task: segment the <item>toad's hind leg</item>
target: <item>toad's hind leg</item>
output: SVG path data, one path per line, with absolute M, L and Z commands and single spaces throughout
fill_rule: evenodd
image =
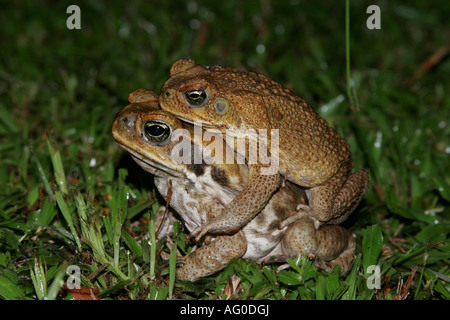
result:
M 205 276 L 215 273 L 223 268 L 234 258 L 238 258 L 243 256 L 247 249 L 247 242 L 245 237 L 241 231 L 231 236 L 218 236 L 209 245 L 204 245 L 181 259 L 176 271 L 176 277 L 181 280 L 195 281 Z
M 331 272 L 335 265 L 339 265 L 343 273 L 347 273 L 353 263 L 355 247 L 354 236 L 341 226 L 333 225 L 322 225 L 319 230 L 316 230 L 313 219 L 307 218 L 303 218 L 288 227 L 284 236 L 282 243 L 282 247 L 285 255 L 291 257 L 301 254 L 307 255 L 309 259 L 313 260 L 315 266 L 328 272 Z
M 339 224 L 347 219 L 350 214 L 357 206 L 368 187 L 368 176 L 367 172 L 363 170 L 359 170 L 351 174 L 351 165 L 341 167 L 336 175 L 331 178 L 328 182 L 323 185 L 310 189 L 309 194 L 310 216 L 322 223 L 333 224 Z
M 338 257 L 334 259 L 329 261 L 321 259 L 317 259 L 315 263 L 316 267 L 330 273 L 337 264 L 340 268 L 342 273 L 344 274 L 348 273 L 353 265 L 356 244 L 354 239 L 354 235 L 351 235 L 348 240 L 348 246 Z M 338 227 L 336 226 L 329 226 L 332 227 Z
M 353 211 L 356 208 L 368 187 L 368 176 L 367 172 L 363 170 L 359 170 L 351 174 L 351 165 L 342 167 L 337 174 L 324 184 L 310 189 L 306 190 L 309 204 L 299 204 L 297 207 L 298 212 L 282 222 L 279 227 L 281 229 L 297 221 L 306 217 L 310 217 L 315 220 L 316 229 L 323 224 L 339 224 L 346 220 Z

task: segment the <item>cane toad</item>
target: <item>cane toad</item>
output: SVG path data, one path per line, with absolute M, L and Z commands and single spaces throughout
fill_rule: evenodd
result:
M 120 148 L 130 153 L 134 159 L 142 168 L 155 175 L 155 184 L 161 195 L 170 201 L 170 205 L 179 215 L 190 232 L 198 227 L 219 216 L 227 205 L 241 192 L 249 177 L 248 167 L 235 161 L 229 164 L 209 163 L 205 154 L 198 164 L 193 159 L 195 152 L 204 150 L 212 141 L 194 139 L 195 130 L 190 124 L 183 124 L 174 116 L 159 109 L 156 95 L 150 91 L 139 89 L 129 95 L 130 104 L 117 115 L 112 128 L 113 136 Z M 303 189 L 291 183 L 287 182 L 285 187 L 279 189 L 256 218 L 252 219 L 241 229 L 231 235 L 219 235 L 182 258 L 177 268 L 176 274 L 179 279 L 193 281 L 222 269 L 233 258 L 251 259 L 259 262 L 266 261 L 282 261 L 302 253 L 314 261 L 316 266 L 329 272 L 337 264 L 344 273 L 352 266 L 355 245 L 353 235 L 343 228 L 335 225 L 325 225 L 316 230 L 312 218 L 303 218 L 279 230 L 280 222 L 296 214 L 296 203 L 308 203 Z M 213 141 L 218 142 L 222 141 L 224 154 L 228 148 L 218 135 Z M 191 155 L 186 148 L 181 152 L 180 147 L 186 147 L 186 142 L 191 147 Z
M 208 128 L 214 128 L 222 133 L 229 144 L 229 139 L 246 138 L 247 148 L 250 140 L 258 140 L 254 133 L 261 129 L 270 131 L 266 140 L 259 139 L 257 148 L 261 148 L 261 142 L 265 142 L 266 149 L 270 149 L 272 163 L 276 164 L 274 171 L 264 171 L 269 166 L 259 161 L 248 163 L 249 177 L 243 191 L 229 204 L 221 215 L 193 231 L 197 241 L 207 233 L 233 233 L 257 215 L 278 188 L 283 178 L 307 189 L 309 205 L 299 204 L 299 213 L 280 225 L 283 227 L 297 219 L 307 216 L 314 218 L 317 227 L 324 223 L 338 224 L 345 220 L 360 201 L 368 186 L 368 173 L 360 169 L 352 174 L 353 165 L 348 143 L 302 99 L 286 88 L 264 75 L 251 72 L 241 72 L 234 68 L 216 66 L 206 67 L 197 64 L 192 60 L 179 60 L 170 68 L 170 76 L 161 90 L 159 101 L 161 108 L 175 115 L 185 122 L 198 123 Z M 242 156 L 248 158 L 248 148 Z

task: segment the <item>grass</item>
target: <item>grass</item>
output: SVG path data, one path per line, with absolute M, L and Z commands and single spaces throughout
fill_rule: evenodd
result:
M 448 45 L 449 4 L 418 1 L 378 1 L 382 19 L 382 30 L 368 30 L 365 25 L 367 16 L 365 2 L 350 1 L 349 38 L 345 32 L 345 2 L 325 1 L 306 3 L 298 1 L 255 1 L 214 3 L 207 1 L 166 1 L 111 3 L 78 1 L 82 15 L 82 30 L 66 29 L 66 3 L 46 1 L 22 1 L 3 5 L 0 14 L 0 187 L 0 298 L 5 299 L 72 299 L 72 291 L 66 287 L 71 275 L 66 273 L 68 266 L 78 266 L 81 272 L 80 287 L 98 289 L 96 295 L 103 299 L 250 299 L 438 300 L 450 298 L 449 242 L 450 194 L 450 98 L 448 94 L 449 56 L 427 60 Z M 126 105 L 128 93 L 142 86 L 159 92 L 173 61 L 187 57 L 194 58 L 200 63 L 229 65 L 265 73 L 294 90 L 313 105 L 320 114 L 350 142 L 356 168 L 367 168 L 371 186 L 357 210 L 344 225 L 357 235 L 357 254 L 353 269 L 343 278 L 337 270 L 329 274 L 317 270 L 305 258 L 289 261 L 290 268 L 277 272 L 277 265 L 260 265 L 250 261 L 234 260 L 223 271 L 194 283 L 182 283 L 174 279 L 174 256 L 162 241 L 156 242 L 152 217 L 162 202 L 153 188 L 152 179 L 115 146 L 110 130 L 115 114 Z M 174 239 L 178 251 L 185 255 L 194 245 L 181 230 Z M 374 274 L 366 269 L 377 264 L 381 289 L 368 288 Z M 350 44 L 350 69 L 346 68 L 346 43 Z M 172 257 L 168 261 L 161 259 L 161 251 Z

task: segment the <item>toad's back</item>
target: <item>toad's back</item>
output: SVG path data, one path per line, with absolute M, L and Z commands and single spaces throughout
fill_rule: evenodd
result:
M 205 67 L 198 65 L 194 65 L 189 68 L 184 65 L 177 66 L 173 65 L 171 72 L 171 78 L 165 83 L 162 93 L 172 88 L 178 92 L 182 92 L 201 85 L 206 91 L 212 104 L 219 99 L 230 102 L 226 113 L 223 120 L 214 112 L 210 109 L 209 102 L 205 103 L 203 110 L 197 109 L 195 114 L 190 113 L 191 116 L 199 116 L 197 120 L 203 123 L 218 127 L 223 131 L 231 129 L 279 129 L 279 169 L 289 180 L 306 187 L 313 187 L 324 183 L 328 180 L 343 166 L 351 166 L 351 156 L 347 142 L 318 115 L 306 102 L 291 91 L 264 75 L 253 72 L 244 72 L 228 67 Z M 180 116 L 186 115 L 190 110 L 181 110 L 187 101 L 180 101 L 184 97 L 180 97 L 176 107 L 172 108 L 163 102 L 166 109 Z

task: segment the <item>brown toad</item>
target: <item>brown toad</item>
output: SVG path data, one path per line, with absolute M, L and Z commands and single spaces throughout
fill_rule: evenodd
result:
M 229 204 L 221 215 L 193 231 L 197 241 L 207 233 L 228 234 L 236 231 L 257 215 L 280 185 L 283 178 L 307 189 L 309 205 L 299 205 L 299 213 L 283 223 L 281 227 L 308 215 L 316 221 L 316 227 L 323 223 L 338 224 L 345 220 L 360 201 L 368 186 L 368 173 L 360 169 L 352 174 L 353 165 L 348 143 L 302 99 L 286 88 L 264 75 L 251 72 L 243 72 L 227 67 L 204 67 L 191 60 L 179 60 L 171 67 L 170 76 L 161 90 L 159 101 L 161 108 L 175 115 L 181 120 L 192 123 L 201 123 L 204 127 L 213 128 L 222 133 L 229 144 L 229 138 L 246 138 L 247 148 L 242 154 L 248 161 L 249 141 L 258 139 L 252 132 L 263 129 L 271 131 L 266 140 L 258 140 L 258 149 L 265 147 L 271 151 L 270 157 L 278 166 L 273 174 L 262 173 L 269 166 L 261 161 L 249 163 L 249 177 L 243 191 Z M 272 148 L 276 141 L 279 147 Z

